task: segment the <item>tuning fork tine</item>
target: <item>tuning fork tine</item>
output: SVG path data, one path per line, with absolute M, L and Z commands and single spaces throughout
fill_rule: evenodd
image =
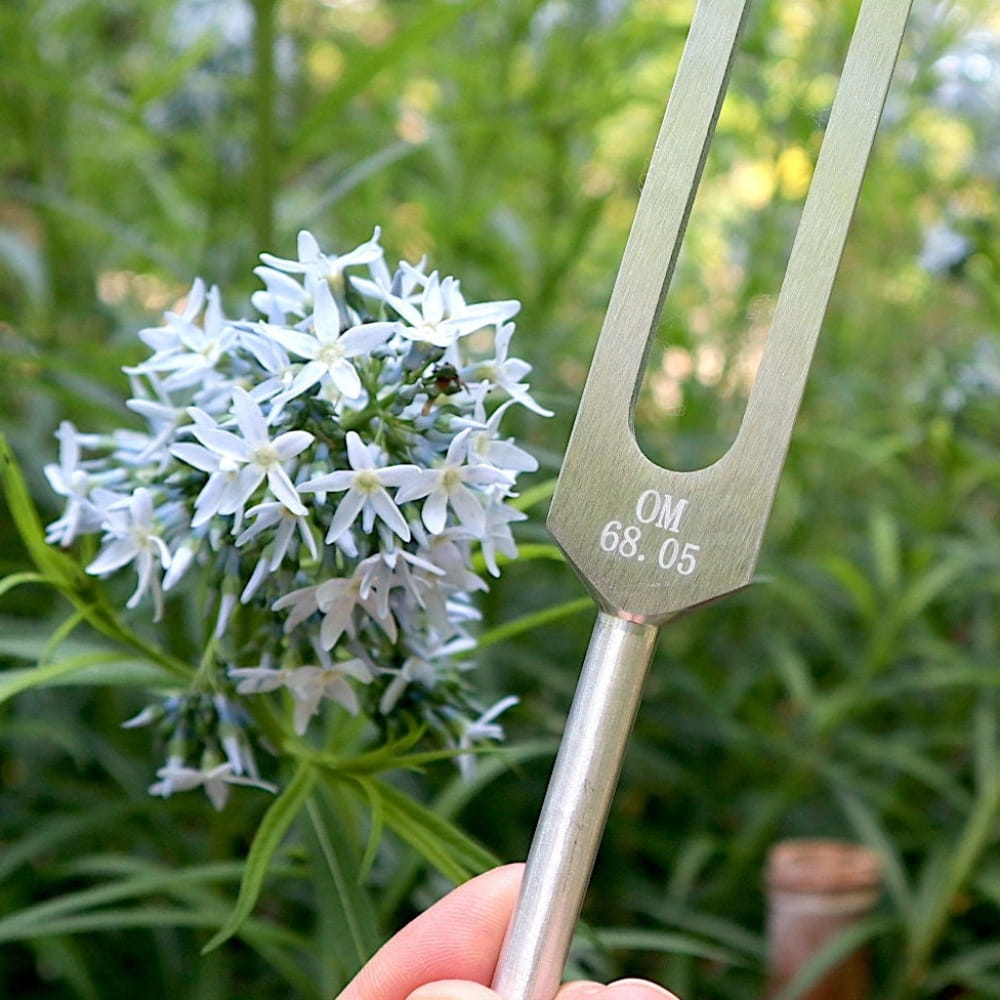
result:
M 532 844 L 519 899 L 492 985 L 505 1000 L 551 1000 L 558 986 L 660 626 L 679 614 L 746 586 L 751 579 L 814 350 L 896 60 L 912 0 L 863 0 L 757 373 L 735 441 L 717 463 L 685 473 L 659 467 L 643 454 L 633 434 L 633 412 L 655 330 L 715 127 L 750 0 L 698 0 L 549 512 L 548 528 L 597 601 L 598 616 Z

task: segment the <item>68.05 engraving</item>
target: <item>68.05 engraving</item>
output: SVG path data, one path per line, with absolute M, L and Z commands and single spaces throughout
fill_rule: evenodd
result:
M 603 551 L 616 554 L 627 559 L 635 559 L 639 562 L 645 561 L 646 553 L 642 551 L 641 545 L 643 537 L 642 529 L 636 525 L 623 525 L 619 520 L 612 520 L 606 523 L 600 535 L 600 546 Z M 656 551 L 656 560 L 659 568 L 665 571 L 674 571 L 683 576 L 689 576 L 696 570 L 698 556 L 702 545 L 692 542 L 682 542 L 676 537 L 671 535 L 662 540 Z

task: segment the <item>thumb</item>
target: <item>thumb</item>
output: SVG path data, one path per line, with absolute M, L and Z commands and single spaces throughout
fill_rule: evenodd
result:
M 454 980 L 443 980 L 420 986 L 408 995 L 407 1000 L 500 1000 L 499 995 L 487 987 L 470 981 Z

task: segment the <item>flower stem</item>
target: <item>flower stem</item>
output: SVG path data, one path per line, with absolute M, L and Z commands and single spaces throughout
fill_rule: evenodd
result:
M 254 0 L 255 24 L 254 38 L 255 58 L 254 91 L 255 122 L 254 135 L 254 163 L 252 179 L 253 210 L 252 214 L 256 244 L 261 247 L 273 246 L 275 171 L 275 65 L 274 58 L 276 1 L 272 0 Z

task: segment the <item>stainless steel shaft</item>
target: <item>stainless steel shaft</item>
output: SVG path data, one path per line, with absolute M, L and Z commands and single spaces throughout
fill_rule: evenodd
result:
M 506 1000 L 552 1000 L 560 984 L 564 963 L 589 879 L 658 634 L 658 627 L 629 621 L 601 612 L 597 619 L 531 847 L 520 896 L 492 986 Z

